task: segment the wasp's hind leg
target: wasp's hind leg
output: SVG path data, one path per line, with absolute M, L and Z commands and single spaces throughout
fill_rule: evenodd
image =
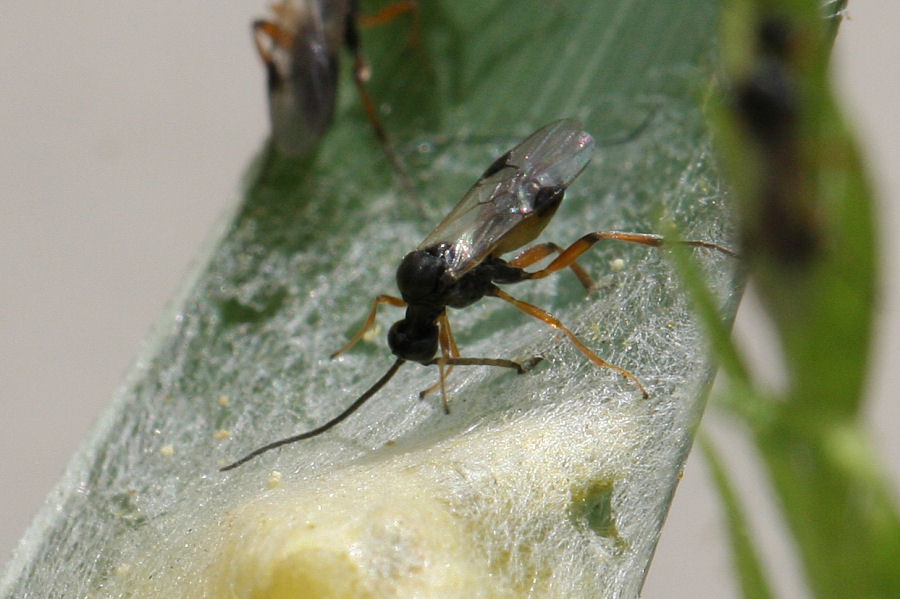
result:
M 589 349 L 583 342 L 556 317 L 542 309 L 526 302 L 516 299 L 495 286 L 489 294 L 509 302 L 520 310 L 544 322 L 550 326 L 564 333 L 578 350 L 599 367 L 611 369 L 634 382 L 645 398 L 649 397 L 648 392 L 635 375 L 623 368 L 606 362 Z
M 521 268 L 529 266 L 541 260 L 552 253 L 561 254 L 565 251 L 563 248 L 553 242 L 549 242 L 536 245 L 523 251 L 513 259 L 509 261 L 509 265 L 514 267 Z M 566 266 L 570 268 L 587 291 L 592 291 L 596 288 L 596 284 L 592 278 L 583 267 L 579 266 L 574 257 L 569 263 L 560 267 L 560 269 Z M 526 278 L 534 278 L 529 276 Z

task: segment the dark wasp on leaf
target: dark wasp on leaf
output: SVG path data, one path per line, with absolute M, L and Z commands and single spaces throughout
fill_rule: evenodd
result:
M 413 0 L 399 1 L 368 17 L 360 17 L 356 0 L 282 0 L 271 6 L 272 18 L 253 21 L 252 28 L 256 49 L 266 68 L 268 100 L 273 142 L 287 156 L 306 157 L 313 153 L 333 121 L 336 103 L 341 51 L 345 47 L 353 57 L 352 75 L 368 119 L 378 141 L 407 190 L 414 195 L 412 182 L 379 117 L 366 85 L 369 75 L 369 68 L 361 50 L 358 24 L 378 24 L 387 22 L 403 12 L 411 13 L 415 19 L 413 39 L 418 44 L 418 4 Z
M 510 296 L 498 286 L 542 278 L 569 267 L 588 290 L 594 285 L 590 277 L 575 260 L 600 240 L 613 239 L 656 247 L 671 242 L 716 250 L 734 256 L 733 252 L 718 245 L 699 241 L 669 241 L 655 234 L 602 231 L 586 234 L 565 249 L 551 242 L 534 245 L 510 260 L 500 257 L 533 241 L 548 224 L 564 197 L 565 190 L 589 163 L 595 142 L 576 120 L 567 119 L 548 124 L 496 160 L 485 172 L 452 211 L 398 267 L 396 278 L 401 297 L 378 295 L 361 330 L 331 357 L 351 349 L 374 324 L 378 307 L 383 304 L 406 308 L 406 315 L 391 327 L 387 341 L 397 360 L 374 385 L 336 417 L 317 428 L 261 447 L 222 469 L 227 471 L 273 448 L 322 434 L 348 417 L 389 381 L 404 362 L 410 361 L 439 367 L 439 381 L 420 395 L 440 389 L 445 411 L 449 410 L 443 384 L 453 366 L 482 365 L 502 367 L 525 373 L 541 359 L 535 358 L 521 363 L 504 359 L 461 356 L 449 324 L 447 308 L 463 309 L 486 296 L 499 298 L 565 334 L 574 346 L 598 367 L 612 369 L 633 382 L 645 398 L 649 394 L 632 372 L 602 360 L 555 317 L 538 307 Z M 526 272 L 527 267 L 553 254 L 557 255 L 545 268 Z

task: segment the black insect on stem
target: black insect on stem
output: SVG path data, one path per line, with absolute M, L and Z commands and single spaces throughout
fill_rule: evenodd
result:
M 804 104 L 799 86 L 798 70 L 803 54 L 800 34 L 786 17 L 770 15 L 761 19 L 757 26 L 755 59 L 751 69 L 735 85 L 732 107 L 738 122 L 753 143 L 743 156 L 752 156 L 761 168 L 752 175 L 758 190 L 747 204 L 743 221 L 743 245 L 752 259 L 767 256 L 774 259 L 774 264 L 795 274 L 809 268 L 825 244 L 819 206 L 815 202 L 811 183 L 804 175 L 807 170 L 802 125 Z
M 484 365 L 515 369 L 519 373 L 526 372 L 541 359 L 536 357 L 521 363 L 503 359 L 462 357 L 450 327 L 446 308 L 464 309 L 487 296 L 498 298 L 565 334 L 572 344 L 596 366 L 613 370 L 631 381 L 646 398 L 649 394 L 639 379 L 627 370 L 602 360 L 556 317 L 538 307 L 508 295 L 499 286 L 541 278 L 570 267 L 588 290 L 593 286 L 591 278 L 575 261 L 600 240 L 613 239 L 657 247 L 671 242 L 711 249 L 733 256 L 733 252 L 714 243 L 699 241 L 669 241 L 655 234 L 602 231 L 588 233 L 564 249 L 554 243 L 536 244 L 509 261 L 501 257 L 532 242 L 544 229 L 562 202 L 566 188 L 589 163 L 594 142 L 577 121 L 568 118 L 546 125 L 497 160 L 483 174 L 455 208 L 398 267 L 396 278 L 401 297 L 378 295 L 361 330 L 331 357 L 351 349 L 375 323 L 378 306 L 384 304 L 406 308 L 405 316 L 389 329 L 388 344 L 397 361 L 375 384 L 340 414 L 319 428 L 265 446 L 223 469 L 230 469 L 273 448 L 321 434 L 345 419 L 386 384 L 405 361 L 439 367 L 439 381 L 420 395 L 440 389 L 444 410 L 448 411 L 444 379 L 455 366 Z M 545 268 L 529 272 L 526 268 L 555 253 L 556 257 Z

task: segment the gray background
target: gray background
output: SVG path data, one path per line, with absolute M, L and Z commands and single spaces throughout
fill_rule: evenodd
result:
M 0 474 L 0 564 L 5 561 L 29 521 L 128 368 L 148 330 L 176 289 L 212 224 L 233 201 L 238 179 L 266 134 L 263 75 L 251 45 L 248 23 L 263 12 L 263 2 L 180 2 L 164 0 L 143 4 L 85 0 L 76 4 L 9 2 L 0 21 L 0 71 L 4 89 L 0 102 L 3 137 L 0 166 Z M 850 19 L 843 24 L 835 62 L 840 91 L 866 145 L 875 179 L 882 193 L 882 242 L 888 255 L 868 418 L 878 450 L 900 489 L 900 441 L 894 431 L 900 412 L 892 392 L 900 383 L 900 372 L 891 359 L 900 349 L 898 208 L 894 199 L 900 196 L 900 82 L 895 65 L 900 64 L 900 4 L 893 0 L 851 3 Z M 690 459 L 644 591 L 644 597 L 736 597 L 718 510 L 701 458 Z M 735 432 L 728 420 L 710 413 L 705 424 L 716 439 L 727 443 L 730 468 L 738 470 L 755 529 L 766 541 L 765 561 L 778 574 L 777 587 L 787 597 L 803 597 L 802 583 L 790 573 L 795 559 L 780 532 L 777 514 L 767 497 L 750 450 L 731 441 Z M 760 370 L 777 378 L 765 329 L 751 297 L 740 310 L 738 329 Z

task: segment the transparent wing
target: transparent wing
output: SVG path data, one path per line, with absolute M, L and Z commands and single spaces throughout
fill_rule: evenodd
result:
M 347 0 L 285 0 L 270 7 L 274 15 L 273 29 L 266 31 L 273 41 L 269 50 L 269 105 L 274 136 L 282 150 L 293 155 L 304 155 L 312 151 L 331 124 L 335 108 L 339 65 L 339 53 L 343 44 L 350 8 Z
M 493 253 L 512 230 L 534 215 L 535 200 L 540 189 L 548 187 L 567 187 L 585 167 L 591 158 L 594 141 L 577 120 L 563 119 L 552 123 L 538 130 L 517 146 L 499 158 L 489 167 L 458 204 L 424 240 L 417 249 L 424 249 L 439 244 L 449 244 L 444 256 L 449 264 L 448 273 L 456 279 Z
M 331 122 L 335 106 L 338 77 L 338 60 L 340 48 L 329 43 L 326 28 L 327 22 L 322 20 L 322 15 L 317 11 L 310 11 L 311 18 L 302 23 L 291 53 L 290 83 L 297 102 L 302 114 L 298 115 L 319 135 L 327 129 Z

